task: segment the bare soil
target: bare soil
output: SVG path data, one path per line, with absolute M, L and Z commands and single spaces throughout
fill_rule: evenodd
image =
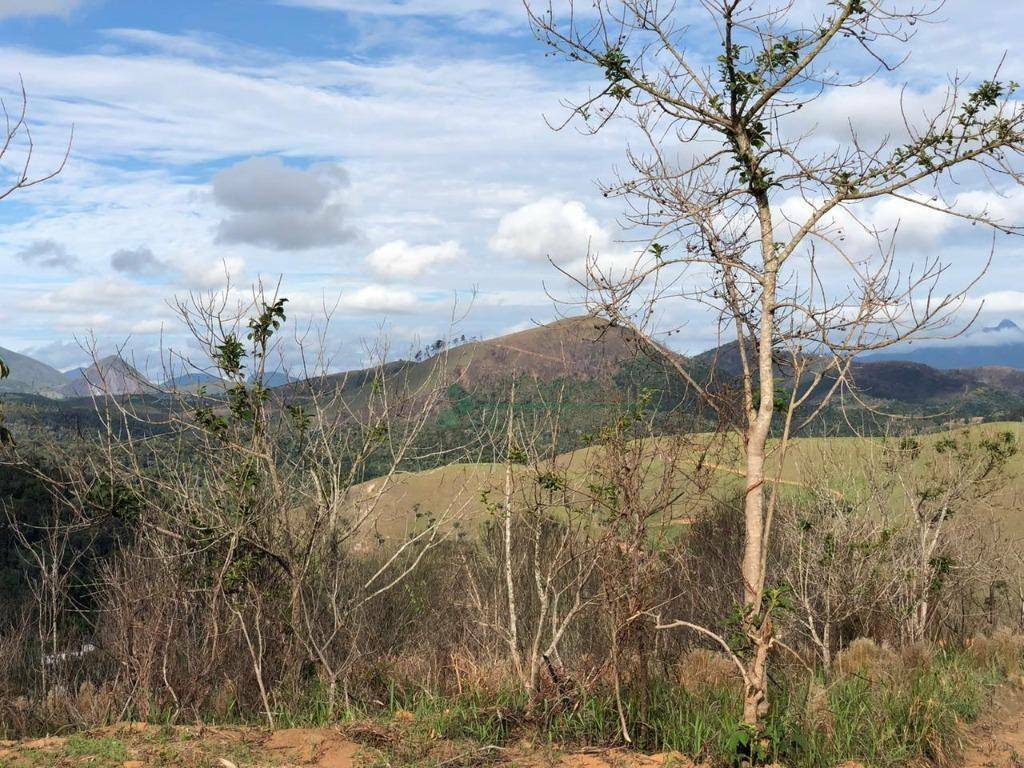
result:
M 982 720 L 973 727 L 964 755 L 963 768 L 1024 768 L 1024 676 L 1013 686 L 1001 686 L 992 705 Z
M 502 749 L 443 741 L 417 731 L 408 719 L 398 719 L 393 723 L 367 723 L 338 728 L 293 728 L 269 732 L 254 727 L 162 726 L 139 723 L 124 723 L 84 733 L 14 741 L 0 741 L 0 768 L 411 768 L 417 766 L 464 768 L 702 768 L 677 753 L 645 755 L 623 750 L 591 750 L 573 753 L 538 747 L 525 742 Z M 1015 685 L 1001 687 L 987 715 L 971 729 L 961 763 L 962 768 L 1024 768 L 1024 677 Z M 853 762 L 842 768 L 862 768 Z
M 621 750 L 600 750 L 566 754 L 524 743 L 504 750 L 418 737 L 401 725 L 368 724 L 346 728 L 293 728 L 269 732 L 254 728 L 232 727 L 170 727 L 131 723 L 123 723 L 106 728 L 70 736 L 0 742 L 0 768 L 376 768 L 431 765 L 467 768 L 471 766 L 533 768 L 697 768 L 679 754 L 643 755 Z

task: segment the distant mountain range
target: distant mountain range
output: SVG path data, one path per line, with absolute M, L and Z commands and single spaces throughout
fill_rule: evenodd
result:
M 919 363 L 943 370 L 970 369 L 994 366 L 1019 369 L 1024 369 L 1024 330 L 1011 320 L 1005 319 L 996 325 L 982 328 L 950 340 L 924 340 L 899 346 L 886 351 L 862 356 L 861 360 L 865 362 L 884 360 L 899 360 Z
M 38 394 L 50 397 L 62 397 L 62 389 L 69 383 L 69 379 L 59 370 L 25 355 L 0 347 L 0 359 L 4 360 L 10 370 L 9 378 L 0 380 L 0 392 Z
M 676 376 L 641 353 L 641 346 L 630 332 L 593 317 L 576 317 L 483 341 L 471 341 L 424 360 L 389 362 L 384 374 L 411 390 L 441 378 L 454 384 L 458 392 L 474 394 L 478 402 L 501 401 L 513 376 L 524 382 L 567 383 L 580 402 L 607 402 L 644 387 L 674 389 L 677 403 L 682 396 Z M 895 412 L 948 414 L 952 417 L 1018 418 L 1024 414 L 1024 331 L 1008 320 L 947 343 L 924 343 L 860 358 L 851 371 L 862 396 Z M 0 383 L 0 392 L 41 395 L 50 398 L 77 398 L 100 394 L 148 394 L 170 389 L 216 394 L 222 383 L 214 374 L 185 371 L 156 387 L 122 358 L 114 355 L 85 368 L 65 374 L 30 357 L 0 349 L 11 370 L 10 378 Z M 283 398 L 301 397 L 313 387 L 334 389 L 358 400 L 367 394 L 378 371 L 344 372 L 310 382 L 289 380 L 277 373 L 266 382 Z M 738 347 L 734 342 L 688 358 L 678 357 L 694 374 L 726 384 L 740 373 Z
M 118 355 L 107 356 L 87 367 L 78 368 L 63 372 L 28 356 L 0 347 L 0 358 L 4 359 L 10 370 L 10 377 L 0 381 L 0 392 L 36 395 L 55 399 L 83 397 L 105 394 L 119 395 L 128 394 L 138 394 L 155 391 L 153 384 L 137 370 Z

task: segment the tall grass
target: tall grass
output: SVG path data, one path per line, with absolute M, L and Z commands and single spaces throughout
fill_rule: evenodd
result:
M 773 682 L 771 707 L 762 736 L 769 745 L 763 761 L 793 768 L 831 768 L 852 760 L 874 768 L 896 768 L 910 764 L 955 767 L 967 725 L 982 713 L 997 686 L 1020 676 L 1024 659 L 1024 637 L 999 633 L 965 648 L 911 648 L 899 653 L 865 640 L 855 642 L 828 672 L 788 668 Z M 531 698 L 520 687 L 495 677 L 465 684 L 457 691 L 435 689 L 412 682 L 383 678 L 378 692 L 329 707 L 326 691 L 313 684 L 291 702 L 279 701 L 278 727 L 317 726 L 374 722 L 390 734 L 395 765 L 432 765 L 427 748 L 439 738 L 471 749 L 511 746 L 522 740 L 560 750 L 624 746 L 618 707 L 611 685 L 599 685 L 569 697 Z M 676 751 L 714 766 L 737 766 L 736 735 L 741 732 L 742 695 L 737 680 L 707 678 L 703 684 L 657 676 L 645 691 L 624 689 L 622 708 L 632 747 L 645 752 Z M 201 721 L 259 724 L 260 720 L 231 706 L 226 712 L 196 713 Z M 172 722 L 169 713 L 150 707 L 150 720 Z
M 791 673 L 775 683 L 772 706 L 763 735 L 770 743 L 766 760 L 795 768 L 831 768 L 851 759 L 878 768 L 896 768 L 917 762 L 942 766 L 956 766 L 966 724 L 977 718 L 1008 671 L 961 650 L 942 650 L 912 666 L 897 657 L 892 665 L 881 665 L 867 673 L 861 670 L 810 675 Z M 616 700 L 611 691 L 596 690 L 582 695 L 570 705 L 542 700 L 531 703 L 524 693 L 510 688 L 496 691 L 473 689 L 451 696 L 425 691 L 393 696 L 387 704 L 391 712 L 408 711 L 417 726 L 446 739 L 502 746 L 524 738 L 563 749 L 623 745 Z M 735 736 L 741 727 L 742 700 L 736 685 L 692 693 L 671 682 L 655 682 L 643 697 L 628 692 L 622 704 L 633 747 L 643 751 L 676 751 L 717 766 L 736 765 Z

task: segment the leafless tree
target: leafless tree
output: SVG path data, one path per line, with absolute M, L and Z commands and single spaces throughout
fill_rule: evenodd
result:
M 803 474 L 799 497 L 785 502 L 779 518 L 778 576 L 791 589 L 797 628 L 826 667 L 831 666 L 835 652 L 855 637 L 869 635 L 873 626 L 900 625 L 903 617 L 895 615 L 894 607 L 906 581 L 905 552 L 908 542 L 906 518 L 894 512 L 890 493 L 863 479 L 868 456 L 853 455 L 842 446 L 835 450 L 830 446 L 803 457 L 808 470 Z M 842 635 L 852 627 L 853 635 Z
M 880 498 L 890 502 L 894 488 L 897 494 L 897 509 L 904 513 L 910 525 L 907 569 L 908 577 L 904 583 L 905 622 L 907 639 L 914 643 L 925 639 L 935 603 L 945 583 L 969 571 L 962 555 L 967 548 L 954 546 L 949 537 L 963 512 L 973 512 L 990 501 L 1007 480 L 1005 469 L 1007 461 L 1018 452 L 1014 435 L 1007 431 L 976 435 L 967 429 L 930 439 L 910 437 L 887 441 L 882 447 L 882 455 L 869 473 L 869 481 Z M 978 536 L 966 537 L 962 529 L 955 534 L 963 541 Z
M 704 0 L 695 7 L 662 0 L 602 0 L 554 5 L 525 0 L 532 28 L 555 55 L 593 67 L 606 82 L 595 94 L 569 105 L 571 123 L 595 133 L 621 117 L 643 141 L 628 151 L 630 170 L 604 188 L 605 195 L 626 201 L 626 224 L 637 226 L 643 247 L 627 268 L 605 266 L 599 254 L 591 257 L 586 277 L 577 277 L 592 309 L 627 327 L 650 331 L 655 310 L 671 300 L 692 300 L 718 313 L 723 331 L 734 339 L 742 404 L 734 424 L 744 449 L 743 629 L 750 647 L 741 664 L 745 681 L 744 721 L 756 732 L 768 708 L 768 659 L 777 640 L 765 570 L 778 489 L 768 469 L 769 437 L 780 437 L 771 450 L 784 455 L 791 435 L 812 420 L 834 393 L 851 389 L 853 356 L 950 323 L 963 304 L 966 288 L 946 284 L 947 265 L 937 255 L 914 267 L 897 259 L 896 232 L 870 223 L 872 204 L 882 200 L 1015 234 L 1020 230 L 985 208 L 970 208 L 952 194 L 950 180 L 975 179 L 1000 193 L 1021 182 L 1017 166 L 1024 143 L 1024 115 L 1015 99 L 1017 84 L 995 77 L 980 81 L 954 76 L 945 99 L 926 115 L 905 108 L 900 128 L 879 141 L 860 137 L 853 123 L 845 142 L 824 137 L 800 112 L 816 100 L 864 84 L 872 75 L 897 69 L 918 24 L 930 21 L 938 3 L 911 6 L 889 0 L 838 0 L 813 4 L 812 13 L 794 2 L 754 3 L 743 0 Z M 714 389 L 669 355 L 682 378 L 724 417 L 730 410 Z M 719 51 L 711 62 L 696 52 L 708 48 L 712 39 Z M 856 247 L 866 237 L 871 248 Z
M 0 98 L 0 110 L 3 114 L 4 126 L 0 141 L 0 200 L 4 200 L 17 192 L 51 180 L 62 172 L 70 155 L 73 128 L 63 155 L 53 169 L 40 175 L 33 175 L 32 166 L 34 158 L 35 146 L 27 119 L 28 98 L 23 81 L 19 80 L 20 86 L 20 102 L 17 111 L 12 113 L 4 100 Z M 3 424 L 3 409 L 0 401 L 0 446 L 14 438 Z M 8 365 L 0 357 L 0 381 L 11 375 Z
M 495 440 L 503 438 L 504 469 L 500 488 L 486 489 L 483 495 L 489 509 L 500 518 L 503 589 L 507 617 L 504 632 L 512 665 L 523 687 L 535 698 L 540 690 L 544 670 L 563 694 L 569 684 L 560 646 L 568 630 L 595 598 L 593 579 L 598 555 L 594 540 L 595 522 L 594 509 L 579 503 L 573 480 L 580 469 L 557 453 L 563 403 L 559 397 L 526 415 L 517 412 L 516 386 L 513 382 L 507 410 L 496 423 L 505 433 L 499 437 L 495 430 Z M 517 574 L 526 573 L 526 594 L 520 594 Z
M 52 447 L 55 464 L 78 469 L 55 479 L 26 460 L 20 465 L 40 477 L 73 508 L 82 509 L 83 499 L 92 499 L 91 513 L 116 517 L 131 530 L 131 543 L 105 571 L 101 598 L 107 610 L 124 619 L 124 635 L 114 645 L 126 649 L 125 667 L 138 673 L 128 684 L 142 702 L 155 675 L 176 703 L 184 696 L 169 680 L 167 668 L 176 664 L 196 675 L 224 675 L 223 645 L 240 639 L 263 711 L 272 726 L 281 686 L 298 684 L 303 668 L 315 669 L 333 710 L 340 681 L 349 669 L 351 641 L 364 607 L 401 584 L 431 550 L 450 536 L 466 499 L 458 496 L 432 515 L 377 539 L 380 508 L 402 470 L 414 461 L 431 462 L 433 448 L 419 439 L 446 390 L 444 359 L 435 359 L 434 375 L 415 383 L 384 365 L 389 353 L 384 343 L 371 350 L 368 369 L 350 375 L 331 375 L 322 330 L 293 339 L 302 371 L 299 382 L 273 389 L 267 378 L 283 349 L 288 300 L 258 285 L 247 299 L 231 289 L 186 297 L 175 304 L 199 351 L 187 356 L 169 353 L 175 371 L 203 372 L 209 376 L 198 388 L 173 381 L 166 392 L 152 386 L 112 395 L 101 381 L 92 397 L 101 432 L 73 460 L 59 444 Z M 139 578 L 164 586 L 168 595 L 136 588 Z M 140 606 L 147 606 L 153 626 L 137 626 Z M 186 638 L 195 645 L 175 648 L 174 638 Z M 136 653 L 140 642 L 153 647 L 147 654 Z

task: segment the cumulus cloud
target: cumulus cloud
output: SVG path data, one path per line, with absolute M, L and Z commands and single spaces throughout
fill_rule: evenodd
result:
M 51 239 L 45 239 L 36 241 L 17 253 L 17 257 L 23 262 L 32 266 L 47 268 L 72 269 L 77 265 L 77 258 L 68 252 L 67 248 L 63 244 Z
M 465 255 L 458 241 L 450 240 L 434 245 L 413 245 L 403 240 L 397 240 L 385 244 L 376 249 L 366 259 L 372 271 L 379 277 L 386 280 L 407 279 L 418 277 L 436 266 L 453 262 Z
M 403 313 L 412 312 L 419 308 L 419 303 L 415 294 L 411 291 L 391 288 L 384 286 L 371 284 L 350 292 L 344 293 L 341 297 L 338 305 L 341 310 L 359 313 Z
M 184 262 L 180 269 L 181 277 L 185 286 L 189 288 L 208 290 L 222 288 L 230 282 L 243 282 L 245 278 L 245 260 L 239 257 L 231 257 L 215 261 L 191 260 Z
M 217 241 L 223 243 L 242 243 L 286 250 L 302 250 L 341 244 L 354 238 L 355 231 L 346 220 L 346 211 L 337 199 L 337 192 L 348 183 L 347 175 L 337 166 L 315 165 L 305 170 L 285 165 L 278 157 L 256 157 L 244 161 L 216 174 L 213 180 L 213 190 L 215 201 L 230 212 L 218 226 Z
M 982 310 L 989 314 L 1002 315 L 1020 312 L 1020 308 L 1024 306 L 1024 290 L 1005 290 L 993 291 L 978 295 L 972 296 L 965 301 L 964 307 L 967 312 L 972 312 Z
M 84 5 L 85 0 L 0 0 L 0 19 L 19 16 L 46 16 L 53 15 L 66 17 L 73 11 Z
M 137 276 L 149 276 L 163 274 L 170 270 L 170 265 L 157 257 L 149 247 L 140 247 L 135 249 L 121 249 L 112 254 L 110 260 L 112 268 L 121 273 Z
M 558 262 L 577 260 L 591 251 L 601 252 L 611 244 L 611 236 L 587 211 L 583 203 L 575 201 L 566 202 L 555 198 L 546 198 L 522 207 L 504 216 L 499 222 L 496 233 L 490 240 L 490 247 L 500 253 L 522 259 L 538 261 L 550 258 Z
M 863 145 L 878 144 L 885 141 L 899 142 L 907 139 L 907 124 L 918 127 L 942 108 L 945 97 L 944 87 L 921 91 L 903 87 L 879 79 L 870 81 L 856 88 L 835 88 L 827 90 L 822 96 L 806 105 L 792 122 L 790 128 L 795 134 L 811 129 L 815 137 L 832 139 L 842 142 L 848 141 L 854 134 Z

